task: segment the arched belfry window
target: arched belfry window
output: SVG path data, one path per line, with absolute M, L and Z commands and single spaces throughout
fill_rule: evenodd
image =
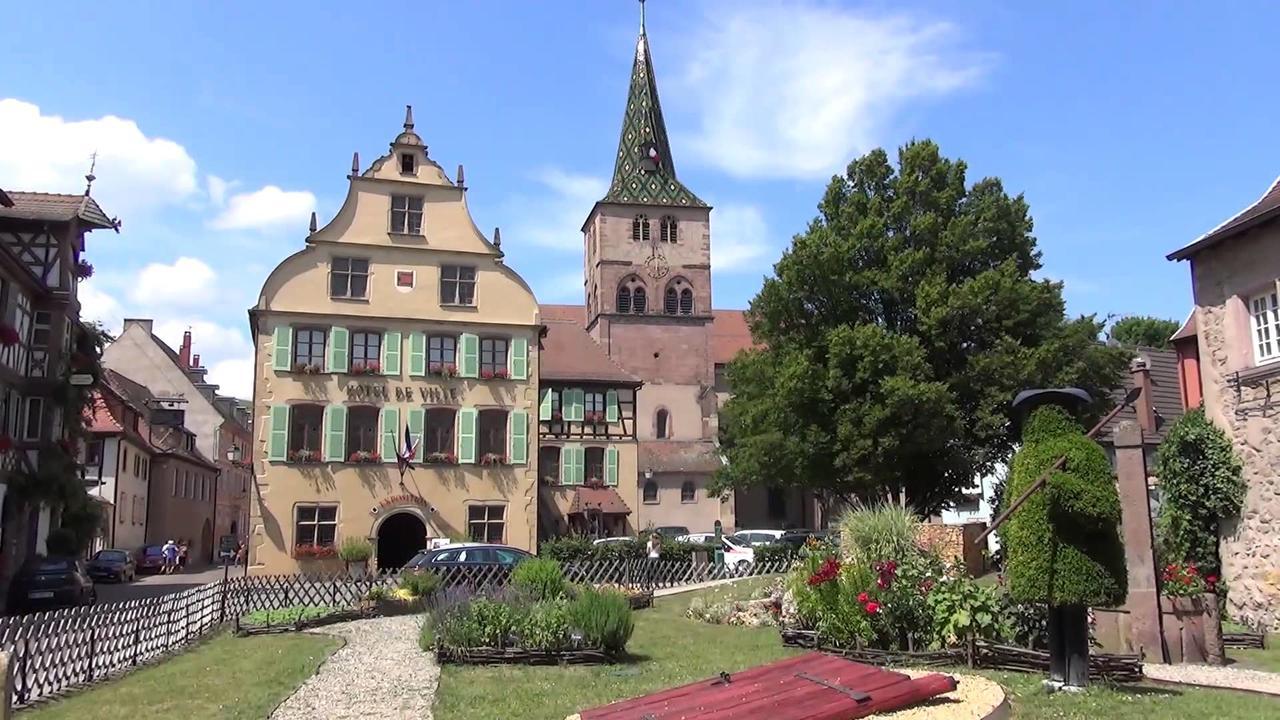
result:
M 656 414 L 655 421 L 655 435 L 657 439 L 666 439 L 670 437 L 670 415 L 667 409 L 659 409 Z
M 683 278 L 676 278 L 669 283 L 664 294 L 663 314 L 672 315 L 692 315 L 694 311 L 694 296 L 690 284 Z
M 673 243 L 677 243 L 677 220 L 672 216 L 668 215 L 662 217 L 660 223 L 660 238 L 662 242 Z
M 632 237 L 633 241 L 642 242 L 648 242 L 650 239 L 650 223 L 647 215 L 641 214 L 637 214 L 633 219 Z
M 643 283 L 639 277 L 633 275 L 623 280 L 617 289 L 616 312 L 624 314 L 645 314 L 647 307 L 647 294 Z

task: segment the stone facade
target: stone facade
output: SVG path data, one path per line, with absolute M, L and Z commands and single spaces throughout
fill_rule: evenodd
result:
M 1274 405 L 1270 386 L 1280 383 L 1280 362 L 1261 347 L 1250 309 L 1254 297 L 1272 303 L 1280 272 L 1280 223 L 1263 222 L 1228 233 L 1217 230 L 1169 258 L 1190 260 L 1195 307 L 1194 326 L 1198 331 L 1198 367 L 1206 415 L 1229 434 L 1243 465 L 1247 491 L 1240 518 L 1225 525 L 1221 547 L 1223 578 L 1228 587 L 1228 612 L 1232 619 L 1277 630 L 1280 626 L 1280 413 Z M 1228 227 L 1249 214 L 1248 210 L 1224 225 Z M 1271 343 L 1280 341 L 1270 324 Z M 1275 317 L 1270 308 L 1264 316 Z

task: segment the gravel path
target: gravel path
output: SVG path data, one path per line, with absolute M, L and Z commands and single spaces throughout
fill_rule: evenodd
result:
M 350 621 L 309 631 L 343 637 L 348 643 L 322 665 L 317 673 L 307 681 L 270 716 L 274 720 L 315 720 L 396 719 L 431 720 L 433 701 L 439 678 L 439 669 L 433 657 L 422 651 L 418 644 L 420 621 L 417 615 Z
M 1280 673 L 1274 673 L 1233 667 L 1183 664 L 1143 664 L 1144 675 L 1156 681 L 1243 690 L 1272 695 L 1280 696 Z

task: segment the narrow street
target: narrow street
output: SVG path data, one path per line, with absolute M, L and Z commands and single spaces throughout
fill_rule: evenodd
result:
M 96 584 L 98 603 L 106 603 L 159 596 L 178 592 L 220 580 L 224 577 L 224 569 L 220 567 L 212 567 L 207 569 L 184 572 L 171 575 L 139 575 L 134 582 L 121 584 L 100 582 Z M 242 565 L 230 569 L 228 577 L 241 577 L 244 573 Z

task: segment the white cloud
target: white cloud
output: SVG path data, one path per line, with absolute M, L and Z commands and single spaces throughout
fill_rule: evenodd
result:
M 171 307 L 195 308 L 207 305 L 215 298 L 217 286 L 217 275 L 210 266 L 198 258 L 180 257 L 172 264 L 150 263 L 140 271 L 130 293 L 133 300 L 140 304 L 154 308 Z
M 130 212 L 184 201 L 197 192 L 196 163 L 181 144 L 166 139 L 146 136 L 135 121 L 111 115 L 85 120 L 68 120 L 59 116 L 43 114 L 37 105 L 11 98 L 0 100 L 0 175 L 7 190 L 78 193 L 83 191 L 92 153 L 97 153 L 93 194 L 107 212 L 127 219 Z
M 205 363 L 209 369 L 208 378 L 209 382 L 220 385 L 218 393 L 243 399 L 251 399 L 253 387 L 253 355 L 240 358 L 230 358 L 213 364 Z
M 923 20 L 907 14 L 882 15 L 810 2 L 787 3 L 769 1 L 717 3 L 686 45 L 696 49 L 687 61 L 680 91 L 695 103 L 700 125 L 691 140 L 695 153 L 704 161 L 737 177 L 821 178 L 844 166 L 854 155 L 883 141 L 884 129 L 899 108 L 911 100 L 944 95 L 971 83 L 981 75 L 986 59 L 954 49 L 955 28 L 950 24 Z
M 768 228 L 760 208 L 752 205 L 718 205 L 712 218 L 712 267 L 715 273 L 759 270 L 762 262 L 775 253 L 768 241 Z
M 94 280 L 90 279 L 80 283 L 78 289 L 78 295 L 81 306 L 81 318 L 86 321 L 102 323 L 108 332 L 113 335 L 118 333 L 122 326 L 123 309 L 120 303 L 113 297 L 97 288 Z
M 206 178 L 207 192 L 212 205 L 219 208 L 223 207 L 226 201 L 226 194 L 228 189 L 236 183 L 231 183 L 215 175 L 210 174 Z
M 310 191 L 286 191 L 274 185 L 268 185 L 256 191 L 232 195 L 228 200 L 226 207 L 210 224 L 212 228 L 224 230 L 245 229 L 266 229 L 294 225 L 299 232 L 304 231 L 309 214 L 315 209 L 316 199 Z
M 509 215 L 519 219 L 508 239 L 518 242 L 528 242 L 551 249 L 582 252 L 583 244 L 581 228 L 591 208 L 608 190 L 608 181 L 594 176 L 571 173 L 555 168 L 541 170 L 534 178 L 545 191 L 540 197 L 519 197 L 514 200 Z

